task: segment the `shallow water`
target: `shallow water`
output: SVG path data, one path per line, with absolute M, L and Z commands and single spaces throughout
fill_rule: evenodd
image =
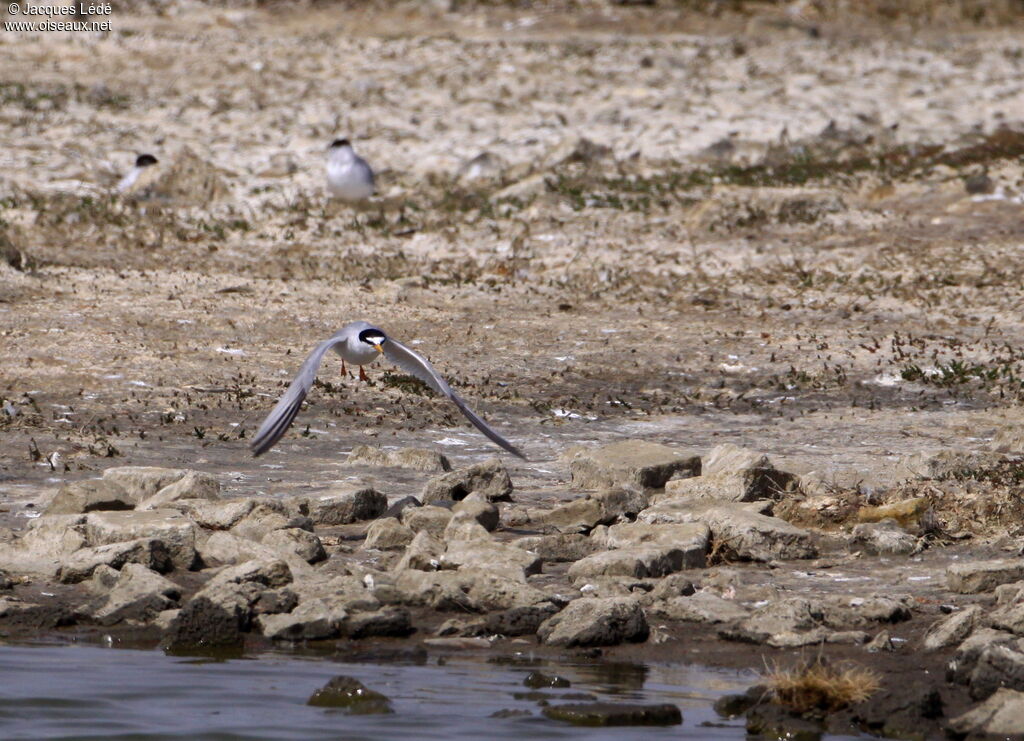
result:
M 215 661 L 167 656 L 157 651 L 122 650 L 78 645 L 0 646 L 0 737 L 7 739 L 336 739 L 378 741 L 389 739 L 553 739 L 585 737 L 589 740 L 642 738 L 737 739 L 745 736 L 741 720 L 725 721 L 712 712 L 711 703 L 720 695 L 744 689 L 757 678 L 752 672 L 710 669 L 693 665 L 558 664 L 524 661 L 494 663 L 468 656 L 448 656 L 442 665 L 435 657 L 425 663 L 348 663 L 271 653 L 244 659 Z M 558 693 L 590 692 L 600 699 L 621 702 L 673 702 L 681 708 L 684 718 L 682 727 L 581 729 L 543 718 L 535 701 L 514 698 L 514 694 L 528 691 L 522 680 L 535 668 L 571 679 L 572 688 L 543 690 L 556 703 Z M 305 705 L 307 698 L 333 676 L 349 675 L 391 698 L 394 715 L 354 715 Z M 530 717 L 491 718 L 492 713 L 508 709 L 531 711 Z

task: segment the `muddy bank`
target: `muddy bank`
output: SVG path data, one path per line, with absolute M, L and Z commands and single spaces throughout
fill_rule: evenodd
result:
M 226 496 L 217 478 L 196 470 L 111 466 L 101 476 L 66 485 L 32 506 L 38 516 L 2 546 L 3 590 L 0 625 L 9 639 L 58 634 L 157 644 L 173 654 L 237 654 L 274 643 L 334 655 L 412 655 L 463 651 L 636 662 L 667 661 L 764 668 L 767 686 L 719 703 L 723 714 L 745 713 L 751 731 L 861 732 L 894 737 L 995 737 L 1014 721 L 1024 689 L 1019 613 L 1024 571 L 1013 539 L 990 536 L 1000 515 L 1015 520 L 1016 512 L 993 513 L 969 491 L 983 482 L 992 489 L 995 470 L 1012 479 L 1021 464 L 997 454 L 948 453 L 909 457 L 900 463 L 907 482 L 883 494 L 826 487 L 814 475 L 786 472 L 761 453 L 725 444 L 699 455 L 636 439 L 575 451 L 562 459 L 571 476 L 563 502 L 521 499 L 510 473 L 498 459 L 454 470 L 448 458 L 427 449 L 358 448 L 346 463 L 355 474 L 399 472 L 422 484 L 417 496 L 389 497 L 370 486 L 351 483 L 312 495 Z M 788 711 L 772 691 L 770 674 L 814 660 L 869 670 L 872 684 L 866 698 Z M 639 710 L 594 707 L 584 712 L 630 717 Z

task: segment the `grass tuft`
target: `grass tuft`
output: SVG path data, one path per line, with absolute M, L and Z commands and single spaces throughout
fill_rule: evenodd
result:
M 790 669 L 773 668 L 765 678 L 774 702 L 801 714 L 817 711 L 834 712 L 850 705 L 865 701 L 879 689 L 879 676 L 867 668 L 852 665 L 834 666 L 819 658 L 812 663 Z

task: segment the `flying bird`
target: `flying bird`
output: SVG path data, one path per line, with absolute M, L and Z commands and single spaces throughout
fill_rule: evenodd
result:
M 294 420 L 315 379 L 324 356 L 330 350 L 335 351 L 346 362 L 360 366 L 360 378 L 366 378 L 362 367 L 376 360 L 381 355 L 453 402 L 467 419 L 488 438 L 503 449 L 525 460 L 521 452 L 474 413 L 426 359 L 402 343 L 390 337 L 382 330 L 363 320 L 348 325 L 328 339 L 318 344 L 306 359 L 284 394 L 256 432 L 250 446 L 255 457 L 267 452 L 283 436 Z
M 327 178 L 328 188 L 332 195 L 341 200 L 351 202 L 361 201 L 370 198 L 375 192 L 375 183 L 374 172 L 368 163 L 355 152 L 348 139 L 337 139 L 329 146 L 327 154 Z

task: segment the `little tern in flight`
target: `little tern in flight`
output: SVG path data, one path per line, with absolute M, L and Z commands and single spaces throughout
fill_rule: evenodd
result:
M 390 337 L 382 330 L 364 321 L 359 321 L 347 325 L 328 339 L 320 343 L 308 356 L 284 394 L 256 432 L 250 446 L 255 457 L 268 451 L 283 436 L 294 420 L 315 379 L 324 356 L 330 350 L 334 350 L 346 362 L 360 366 L 360 376 L 366 379 L 361 367 L 374 361 L 381 355 L 453 402 L 467 419 L 488 438 L 503 449 L 521 458 L 526 458 L 519 450 L 489 426 L 470 409 L 426 359 L 405 345 Z

